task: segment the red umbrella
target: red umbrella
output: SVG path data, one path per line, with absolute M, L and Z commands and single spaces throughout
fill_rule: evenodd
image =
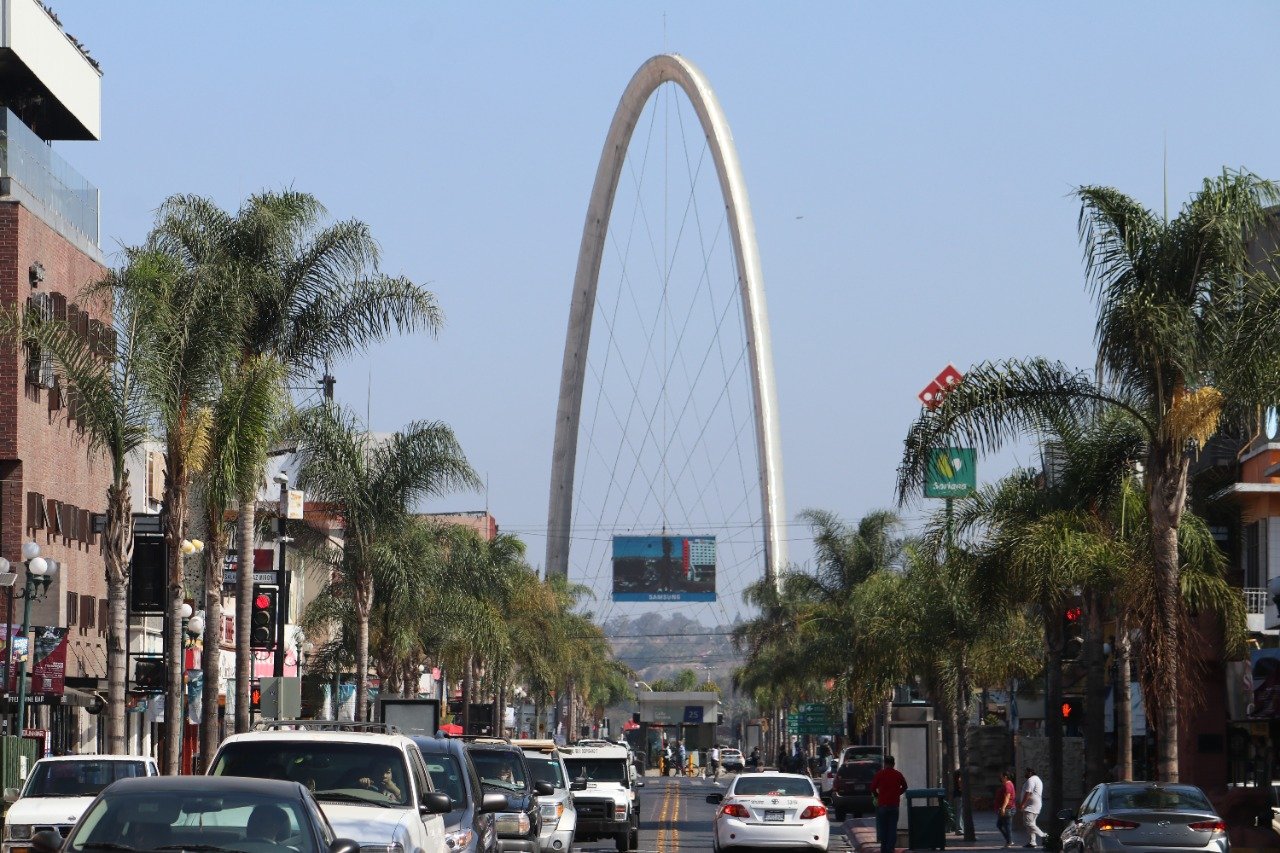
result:
M 463 733 L 463 726 L 451 723 L 445 723 L 440 726 L 440 730 L 444 732 L 445 734 L 453 736 L 461 736 Z

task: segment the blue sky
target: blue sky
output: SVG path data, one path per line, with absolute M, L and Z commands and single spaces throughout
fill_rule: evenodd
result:
M 914 395 L 949 361 L 963 369 L 985 358 L 1042 354 L 1084 367 L 1091 364 L 1092 309 L 1084 288 L 1072 188 L 1082 184 L 1110 184 L 1160 208 L 1166 143 L 1169 202 L 1175 209 L 1204 177 L 1231 165 L 1280 179 L 1280 115 L 1273 106 L 1271 70 L 1280 6 L 1268 3 L 590 3 L 226 2 L 207 4 L 53 0 L 54 11 L 103 65 L 103 140 L 55 147 L 102 192 L 104 250 L 141 239 L 158 204 L 170 193 L 204 193 L 231 209 L 254 190 L 290 186 L 317 194 L 335 216 L 365 219 L 384 248 L 384 268 L 431 284 L 448 316 L 439 340 L 401 339 L 337 369 L 339 396 L 362 411 L 369 398 L 374 429 L 391 430 L 414 418 L 443 419 L 455 428 L 472 462 L 489 480 L 488 504 L 504 528 L 527 534 L 532 562 L 541 563 L 554 413 L 571 284 L 586 205 L 605 132 L 623 86 L 645 58 L 668 49 L 689 56 L 709 77 L 733 128 L 754 210 L 772 325 L 789 511 L 821 507 L 851 519 L 890 503 L 901 440 L 920 407 Z M 982 479 L 1030 456 L 1025 450 L 979 464 Z M 440 501 L 433 509 L 476 509 L 487 500 L 478 494 Z M 808 560 L 809 548 L 798 532 L 791 557 Z

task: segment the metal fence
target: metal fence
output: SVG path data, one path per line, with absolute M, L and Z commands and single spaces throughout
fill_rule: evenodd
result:
M 1245 601 L 1247 614 L 1265 614 L 1269 603 L 1268 589 L 1263 588 L 1244 588 L 1242 591 Z
M 23 773 L 28 772 L 41 755 L 43 750 L 41 743 L 35 739 L 12 736 L 0 736 L 0 788 L 20 787 L 23 781 Z

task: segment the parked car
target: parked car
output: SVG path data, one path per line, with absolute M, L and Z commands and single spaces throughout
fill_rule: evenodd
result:
M 717 852 L 736 847 L 749 847 L 772 850 L 783 849 L 808 849 L 826 852 L 829 840 L 829 821 L 826 806 L 822 804 L 812 780 L 806 775 L 767 771 L 762 773 L 737 775 L 726 792 L 707 795 L 706 801 L 720 806 L 713 820 L 713 847 Z
M 830 798 L 832 808 L 838 821 L 843 821 L 851 813 L 856 817 L 860 817 L 865 813 L 874 813 L 875 809 L 870 788 L 871 780 L 882 765 L 881 760 L 856 760 L 844 762 L 835 772 Z
M 550 740 L 514 740 L 513 744 L 522 748 L 527 762 L 535 780 L 550 783 L 554 789 L 553 794 L 538 797 L 542 821 L 542 829 L 539 839 L 540 853 L 563 853 L 572 849 L 576 829 L 577 815 L 569 785 L 568 773 L 556 743 Z
M 306 729 L 271 728 L 232 736 L 224 740 L 210 763 L 209 775 L 291 780 L 303 784 L 313 795 L 338 834 L 358 840 L 364 853 L 435 853 L 444 849 L 444 815 L 452 809 L 451 797 L 434 789 L 417 745 L 408 737 L 386 727 L 364 724 L 352 732 L 352 724 L 309 722 Z
M 1063 853 L 1095 853 L 1141 849 L 1145 853 L 1197 853 L 1228 853 L 1229 847 L 1226 825 L 1201 789 L 1189 784 L 1145 782 L 1103 783 L 1092 789 L 1077 810 L 1067 809 L 1059 813 L 1058 818 L 1069 822 L 1061 835 Z
M 470 756 L 463 742 L 454 738 L 414 736 L 413 741 L 418 747 L 435 790 L 450 795 L 453 808 L 443 816 L 445 827 L 444 841 L 447 849 L 459 853 L 499 853 L 495 814 L 508 810 L 508 798 L 503 794 L 485 792 Z
M 354 839 L 339 839 L 307 788 L 296 782 L 228 777 L 215 779 L 198 776 L 126 778 L 111 785 L 95 798 L 67 839 L 62 851 L 125 850 L 234 850 L 246 853 L 275 853 L 282 850 L 300 853 L 359 853 L 361 847 Z
M 838 769 L 838 765 L 832 764 L 827 770 L 816 778 L 819 788 L 820 797 L 824 803 L 831 804 L 834 782 Z
M 110 784 L 121 779 L 159 775 L 155 760 L 145 756 L 80 755 L 39 759 L 31 768 L 21 789 L 9 788 L 4 793 L 5 802 L 10 804 L 5 817 L 2 847 L 3 853 L 10 853 L 30 847 L 33 836 L 42 831 L 54 831 L 64 839 L 95 797 Z
M 741 772 L 744 770 L 745 760 L 741 751 L 735 748 L 726 748 L 721 750 L 720 761 L 722 769 L 726 772 Z
M 504 738 L 488 737 L 464 738 L 469 754 L 475 766 L 483 788 L 491 792 L 505 795 L 508 800 L 508 807 L 496 815 L 496 827 L 499 840 L 499 849 L 505 852 L 538 853 L 541 830 L 541 810 L 538 797 L 554 794 L 554 788 L 549 784 L 535 779 L 525 760 L 523 750 Z
M 852 745 L 844 748 L 841 755 L 840 763 L 861 760 L 871 760 L 883 763 L 885 751 L 884 746 L 868 745 Z

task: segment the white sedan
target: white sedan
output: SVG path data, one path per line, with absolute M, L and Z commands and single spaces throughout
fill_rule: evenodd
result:
M 769 772 L 736 776 L 725 793 L 708 794 L 706 802 L 721 805 L 713 821 L 713 845 L 716 852 L 738 848 L 828 850 L 829 826 L 826 806 L 822 803 L 811 779 L 805 775 Z

